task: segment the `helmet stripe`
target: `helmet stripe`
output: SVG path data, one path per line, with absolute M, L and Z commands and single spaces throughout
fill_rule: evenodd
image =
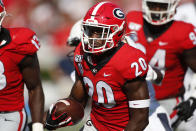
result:
M 91 16 L 91 19 L 94 20 L 96 14 L 99 9 L 103 4 L 108 3 L 106 2 L 102 2 L 98 4 L 94 9 Z

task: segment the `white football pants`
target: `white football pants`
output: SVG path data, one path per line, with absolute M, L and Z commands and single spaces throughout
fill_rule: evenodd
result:
M 0 112 L 0 130 L 3 131 L 23 131 L 26 121 L 26 114 L 24 109 L 21 111 L 17 111 L 11 112 L 5 113 L 7 112 Z

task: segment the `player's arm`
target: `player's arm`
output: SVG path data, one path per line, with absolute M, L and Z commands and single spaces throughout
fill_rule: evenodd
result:
M 88 95 L 86 91 L 85 92 L 85 87 L 84 87 L 80 77 L 78 76 L 77 72 L 75 72 L 76 80 L 72 88 L 71 92 L 69 96 L 70 99 L 73 99 L 77 101 L 82 104 L 85 109 L 85 107 L 86 106 L 88 99 Z
M 181 120 L 182 121 L 186 121 L 192 116 L 194 111 L 196 108 L 196 84 L 195 79 L 191 78 L 193 79 L 189 86 L 190 88 L 190 98 L 188 100 L 184 101 L 175 107 L 174 109 L 177 110 L 178 118 L 176 122 L 175 121 L 173 125 L 171 126 L 173 127 L 177 127 Z M 182 57 L 181 57 L 187 66 L 190 67 L 196 74 L 196 47 L 193 48 L 188 50 L 184 50 L 183 54 L 182 52 Z
M 23 79 L 25 83 L 28 90 L 29 98 L 29 105 L 31 113 L 33 125 L 33 131 L 43 131 L 43 127 L 42 122 L 43 122 L 44 106 L 44 96 L 41 81 L 40 74 L 40 70 L 37 54 L 33 54 L 35 55 L 29 55 L 24 58 L 19 65 L 20 69 L 22 73 Z
M 147 85 L 147 84 L 144 77 L 140 78 L 139 77 L 135 79 L 126 83 L 124 89 L 124 91 L 128 99 L 129 105 L 130 119 L 126 128 L 125 131 L 143 131 L 148 124 L 149 103 L 150 103 L 148 90 Z
M 50 130 L 54 130 L 58 128 L 69 126 L 74 124 L 74 122 L 72 122 L 71 118 L 72 117 L 66 114 L 68 113 L 63 113 L 55 119 L 52 118 L 53 114 L 55 114 L 55 111 L 57 107 L 53 104 L 50 107 L 50 108 L 47 114 L 46 120 L 45 127 Z M 76 101 L 80 103 L 85 107 L 88 99 L 88 96 L 83 86 L 82 82 L 79 78 L 76 72 L 76 80 L 73 86 L 70 94 L 68 98 Z
M 195 60 L 196 56 L 196 47 L 193 48 L 188 50 L 186 50 L 183 52 L 182 57 L 187 66 L 190 67 L 196 74 L 196 58 Z

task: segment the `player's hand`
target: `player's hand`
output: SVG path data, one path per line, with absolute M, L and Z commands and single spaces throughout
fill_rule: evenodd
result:
M 147 74 L 146 78 L 144 78 L 148 81 L 155 81 L 157 78 L 157 74 L 152 68 L 149 64 L 148 67 L 149 68 Z
M 81 28 L 82 24 L 82 20 L 77 21 L 74 25 L 73 25 L 68 38 L 67 44 L 70 46 L 76 46 L 80 43 L 81 39 L 82 29 L 81 31 L 82 27 Z
M 57 107 L 53 104 L 52 104 L 48 112 L 46 117 L 45 128 L 49 130 L 54 130 L 61 127 L 69 126 L 73 124 L 71 117 L 66 114 L 67 113 L 62 113 L 61 115 L 57 116 L 55 116 L 56 108 Z
M 187 122 L 191 116 L 192 116 L 194 111 L 196 108 L 196 98 L 190 97 L 189 99 L 181 103 L 174 108 L 174 110 L 177 110 L 177 114 L 179 118 L 181 121 L 185 121 Z

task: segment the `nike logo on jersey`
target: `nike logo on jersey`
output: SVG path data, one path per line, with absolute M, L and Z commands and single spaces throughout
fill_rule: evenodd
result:
M 0 45 L 1 46 L 5 45 L 7 41 L 5 40 L 3 40 Z
M 159 44 L 160 46 L 164 46 L 168 44 L 167 42 L 161 42 L 160 40 Z
M 104 77 L 112 76 L 110 75 L 112 74 L 108 74 L 104 73 Z

